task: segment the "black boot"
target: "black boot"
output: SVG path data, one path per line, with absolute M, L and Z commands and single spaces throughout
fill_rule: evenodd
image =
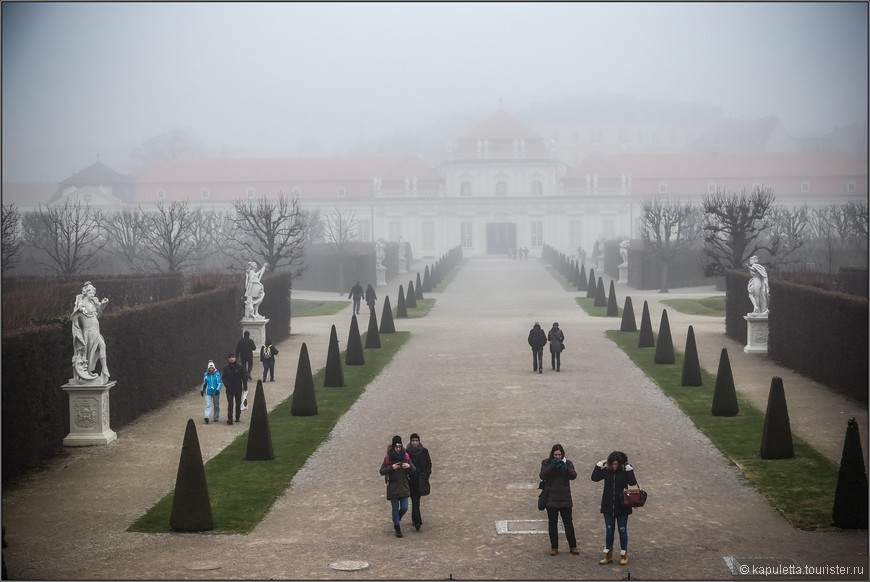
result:
M 394 525 L 395 533 L 396 537 L 400 538 L 404 537 L 403 536 L 400 525 Z

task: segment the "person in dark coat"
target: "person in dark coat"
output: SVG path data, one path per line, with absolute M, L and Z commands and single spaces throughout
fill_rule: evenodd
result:
M 264 346 L 261 347 L 260 354 L 260 359 L 263 366 L 263 382 L 267 381 L 267 374 L 269 377 L 269 381 L 274 382 L 274 375 L 275 357 L 279 352 L 277 348 L 272 343 L 270 339 L 266 338 Z
M 251 380 L 251 373 L 253 366 L 253 354 L 257 344 L 250 338 L 250 331 L 245 331 L 242 338 L 238 341 L 236 348 L 236 353 L 237 359 L 246 371 L 247 380 Z
M 224 368 L 221 374 L 221 379 L 224 385 L 228 403 L 227 414 L 227 424 L 233 425 L 233 412 L 235 415 L 235 422 L 240 422 L 242 392 L 247 387 L 247 374 L 242 365 L 237 362 L 235 353 L 231 353 L 227 355 L 228 363 Z
M 354 315 L 358 315 L 359 313 L 361 299 L 363 296 L 363 290 L 358 280 L 354 285 L 351 289 L 348 298 L 353 300 L 352 309 Z
M 377 296 L 375 291 L 371 284 L 368 284 L 365 293 L 365 299 L 368 306 L 372 315 L 375 311 L 375 307 Z
M 419 531 L 422 525 L 422 520 L 420 508 L 420 481 L 425 479 L 427 483 L 432 471 L 432 464 L 429 452 L 427 448 L 423 446 L 417 433 L 412 433 L 409 438 L 409 445 L 407 449 L 411 462 L 417 470 L 416 478 L 411 478 L 409 482 L 410 486 L 410 494 L 412 517 L 412 522 L 416 530 Z
M 386 491 L 386 498 L 391 501 L 393 523 L 396 537 L 403 537 L 400 525 L 401 519 L 407 511 L 410 494 L 410 486 L 409 482 L 416 470 L 409 456 L 405 450 L 400 435 L 395 435 L 392 440 L 392 444 L 388 449 L 379 472 L 384 475 L 387 486 Z
M 606 459 L 598 462 L 594 468 L 591 477 L 592 481 L 598 482 L 603 480 L 604 484 L 600 510 L 604 517 L 606 532 L 604 555 L 599 564 L 604 565 L 612 562 L 612 551 L 614 539 L 614 523 L 618 528 L 621 551 L 619 564 L 625 566 L 628 562 L 627 553 L 628 545 L 627 520 L 633 509 L 622 505 L 623 490 L 629 485 L 636 486 L 637 482 L 633 468 L 628 462 L 627 455 L 619 451 L 613 451 Z
M 554 322 L 552 328 L 547 334 L 547 338 L 550 343 L 551 362 L 552 368 L 558 372 L 560 369 L 560 355 L 564 348 L 564 335 L 557 322 Z
M 563 447 L 559 443 L 552 446 L 549 457 L 541 461 L 540 479 L 545 482 L 544 487 L 548 490 L 546 508 L 548 519 L 548 530 L 551 548 L 550 555 L 554 556 L 558 554 L 558 518 L 560 514 L 571 554 L 578 555 L 578 551 L 572 516 L 573 501 L 570 486 L 570 481 L 576 479 L 577 473 L 572 462 L 566 459 Z
M 531 347 L 533 356 L 533 371 L 537 371 L 538 373 L 542 373 L 543 365 L 543 349 L 547 342 L 547 336 L 541 327 L 539 322 L 535 322 L 533 328 L 529 331 L 528 342 Z

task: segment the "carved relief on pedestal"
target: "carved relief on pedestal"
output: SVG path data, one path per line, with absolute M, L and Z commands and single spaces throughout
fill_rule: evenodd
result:
M 81 397 L 76 399 L 74 404 L 76 412 L 74 419 L 75 425 L 80 428 L 87 429 L 91 429 L 95 427 L 99 416 L 99 404 L 95 398 L 89 397 Z

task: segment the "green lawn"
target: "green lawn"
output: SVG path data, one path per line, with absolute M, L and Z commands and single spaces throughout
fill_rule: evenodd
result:
M 421 318 L 427 315 L 436 302 L 436 299 L 416 299 L 417 307 L 413 308 L 406 308 L 408 317 L 408 319 Z M 396 313 L 397 311 L 395 307 L 393 310 L 394 323 L 397 318 Z
M 714 296 L 698 299 L 674 299 L 662 300 L 663 304 L 681 313 L 695 315 L 725 317 L 726 313 L 725 302 L 725 295 L 720 296 Z
M 711 414 L 711 408 L 715 377 L 701 369 L 703 387 L 680 387 L 683 353 L 675 349 L 676 364 L 654 364 L 655 348 L 637 348 L 639 332 L 622 332 L 611 330 L 605 333 L 662 389 L 712 442 L 721 452 L 735 464 L 746 477 L 792 525 L 804 530 L 834 529 L 832 523 L 832 510 L 839 467 L 796 436 L 792 435 L 795 458 L 783 460 L 766 460 L 759 457 L 764 421 L 764 413 L 755 408 L 738 394 L 739 414 L 734 417 L 716 417 Z
M 328 436 L 339 419 L 350 407 L 410 338 L 410 332 L 399 332 L 392 334 L 380 334 L 381 348 L 364 350 L 365 366 L 344 366 L 345 388 L 323 388 L 325 369 L 313 375 L 319 415 L 305 417 L 291 416 L 292 397 L 277 405 L 268 415 L 275 461 L 245 461 L 247 442 L 247 431 L 205 464 L 205 470 L 214 521 L 214 533 L 247 533 L 258 523 L 308 458 Z M 129 531 L 146 532 L 170 532 L 169 521 L 173 497 L 171 492 L 130 526 Z M 212 425 L 197 425 L 199 439 L 206 438 L 210 431 L 223 429 Z M 179 430 L 178 439 L 183 439 L 183 431 Z M 268 383 L 265 391 L 268 402 Z M 362 334 L 363 345 L 367 334 Z
M 594 304 L 594 298 L 579 297 L 579 296 L 574 299 L 580 307 L 588 314 L 595 317 L 607 317 L 607 307 L 595 307 Z M 623 313 L 622 307 L 618 307 L 618 317 L 621 318 Z M 617 317 L 613 317 L 613 319 L 617 319 Z
M 349 301 L 323 301 L 315 300 L 295 299 L 291 298 L 291 313 L 292 317 L 320 316 L 325 315 L 332 315 L 340 311 L 352 303 Z

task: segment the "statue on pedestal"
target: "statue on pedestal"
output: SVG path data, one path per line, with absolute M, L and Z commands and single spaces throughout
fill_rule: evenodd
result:
M 106 347 L 104 339 L 100 332 L 99 318 L 109 300 L 105 298 L 99 301 L 96 297 L 96 290 L 92 282 L 86 281 L 82 288 L 82 293 L 76 296 L 74 307 L 71 315 L 74 350 L 72 361 L 75 381 L 82 383 L 100 379 L 106 382 L 110 376 L 106 360 Z M 95 371 L 98 363 L 102 366 L 99 373 Z
M 753 306 L 753 310 L 752 314 L 761 315 L 769 313 L 769 287 L 768 276 L 766 270 L 759 262 L 757 256 L 753 255 L 749 260 L 748 266 L 751 276 L 747 286 L 748 293 Z
M 268 264 L 264 264 L 258 271 L 256 262 L 252 261 L 248 263 L 245 278 L 245 290 L 244 294 L 245 308 L 245 319 L 264 319 L 264 317 L 258 313 L 258 309 L 264 298 L 264 287 L 261 282 L 261 278 Z
M 376 247 L 377 265 L 375 266 L 379 269 L 385 269 L 383 262 L 385 258 L 385 254 L 383 242 L 377 240 Z
M 627 267 L 628 261 L 628 250 L 630 246 L 630 242 L 626 239 L 620 243 L 619 247 L 619 251 L 622 261 L 619 267 Z

